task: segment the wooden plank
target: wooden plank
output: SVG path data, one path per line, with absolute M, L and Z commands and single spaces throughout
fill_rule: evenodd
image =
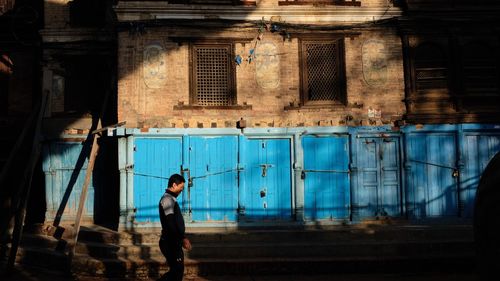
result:
M 92 147 L 87 168 L 83 187 L 81 193 L 77 214 L 75 222 L 75 233 L 74 244 L 70 253 L 70 260 L 74 256 L 80 227 L 82 214 L 83 214 L 84 205 L 86 200 L 89 185 L 95 162 L 99 149 L 98 140 L 100 135 L 96 134 L 93 134 L 93 140 Z M 99 127 L 101 123 L 101 120 L 99 120 Z
M 92 134 L 93 140 L 91 151 L 89 158 L 89 163 L 87 167 L 86 174 L 83 187 L 80 195 L 79 206 L 76 217 L 75 222 L 75 233 L 74 242 L 70 252 L 69 253 L 70 263 L 72 263 L 76 248 L 83 211 L 86 198 L 87 197 L 88 187 L 90 183 L 90 178 L 94 168 L 95 160 L 97 156 L 99 149 L 98 140 L 100 136 L 92 131 L 88 134 Z M 102 118 L 106 110 L 107 105 L 110 94 L 110 90 L 107 90 L 105 94 L 98 121 L 96 130 L 102 129 Z M 110 84 L 111 90 L 116 82 L 115 79 L 111 79 Z
M 11 272 L 14 266 L 15 261 L 22 234 L 28 200 L 30 194 L 33 175 L 36 164 L 40 155 L 41 147 L 40 138 L 41 140 L 40 134 L 42 125 L 42 121 L 47 103 L 48 95 L 45 91 L 42 95 L 42 99 L 40 107 L 37 114 L 36 124 L 31 151 L 31 155 L 23 177 L 19 186 L 21 190 L 21 194 L 20 198 L 14 198 L 13 202 L 15 202 L 16 208 L 16 216 L 11 249 L 7 265 L 7 272 Z
M 92 134 L 96 134 L 107 130 L 111 128 L 114 128 L 122 126 L 126 124 L 126 121 L 122 121 L 124 122 L 120 122 L 116 124 L 108 126 L 92 131 Z

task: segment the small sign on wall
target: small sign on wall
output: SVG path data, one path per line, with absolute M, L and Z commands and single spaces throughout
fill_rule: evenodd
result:
M 380 119 L 382 116 L 382 111 L 380 110 L 374 109 L 370 107 L 368 110 L 368 116 L 369 118 L 373 118 Z
M 153 44 L 145 47 L 143 55 L 143 68 L 144 82 L 148 88 L 161 88 L 165 85 L 166 81 L 166 63 L 165 58 L 164 49 L 161 45 L 157 44 Z

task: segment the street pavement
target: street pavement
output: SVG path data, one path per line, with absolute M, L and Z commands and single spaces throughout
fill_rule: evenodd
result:
M 400 273 L 396 274 L 341 274 L 319 275 L 290 275 L 238 276 L 216 276 L 202 277 L 186 276 L 183 281 L 286 281 L 373 281 L 451 281 L 479 281 L 479 279 L 474 273 L 462 273 L 458 274 L 448 273 Z M 151 281 L 154 279 L 123 279 L 82 276 L 66 276 L 59 273 L 42 270 L 38 270 L 31 268 L 28 269 L 16 267 L 10 276 L 0 275 L 0 280 L 5 281 L 127 281 L 138 280 Z

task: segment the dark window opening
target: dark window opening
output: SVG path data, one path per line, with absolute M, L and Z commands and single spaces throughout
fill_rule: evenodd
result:
M 70 7 L 70 25 L 76 27 L 100 27 L 104 26 L 106 19 L 106 10 L 108 5 L 107 2 L 109 1 L 101 0 L 74 0 L 69 3 Z
M 499 87 L 498 86 L 498 74 L 496 64 L 494 53 L 487 45 L 481 44 L 469 44 L 463 47 L 463 76 L 464 90 L 465 94 L 498 94 Z
M 68 114 L 97 114 L 100 112 L 104 95 L 108 85 L 105 78 L 109 78 L 109 74 L 106 73 L 106 69 L 105 59 L 103 58 L 77 57 L 79 58 L 72 58 L 67 60 L 65 66 L 66 70 L 64 96 L 64 111 Z
M 324 104 L 329 104 L 333 103 L 342 104 L 346 104 L 347 100 L 346 92 L 343 38 L 329 41 L 302 41 L 301 47 L 302 93 L 303 105 Z
M 234 92 L 234 71 L 232 61 L 233 53 L 231 44 L 197 44 L 192 46 L 192 65 L 191 78 L 192 84 L 191 99 L 191 103 L 195 105 L 208 106 L 228 106 L 236 104 L 236 100 Z
M 435 89 L 448 89 L 448 70 L 445 56 L 442 50 L 437 46 L 430 44 L 425 44 L 418 47 L 415 52 L 415 86 L 417 91 Z

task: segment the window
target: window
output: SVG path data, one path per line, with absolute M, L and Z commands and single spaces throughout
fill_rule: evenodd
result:
M 417 91 L 436 89 L 448 89 L 448 75 L 447 64 L 444 53 L 439 47 L 432 44 L 424 44 L 419 46 L 418 46 L 415 52 L 415 86 Z
M 314 40 L 312 41 L 306 40 L 301 42 L 301 62 L 302 102 L 303 105 L 343 104 L 347 103 L 346 90 L 345 71 L 343 38 L 333 40 L 321 41 Z
M 485 44 L 469 43 L 463 47 L 463 52 L 462 56 L 463 62 L 463 85 L 465 94 L 472 95 L 479 95 L 498 94 L 499 87 L 498 86 L 498 75 L 494 53 L 491 48 Z
M 208 106 L 228 106 L 236 104 L 235 89 L 234 83 L 235 79 L 234 75 L 235 73 L 232 61 L 233 55 L 233 49 L 232 44 L 193 44 L 191 51 L 192 60 L 191 69 L 191 102 L 193 105 Z
M 466 111 L 483 112 L 498 112 L 500 108 L 500 104 L 499 79 L 497 67 L 497 62 L 495 58 L 495 48 L 489 46 L 485 43 L 481 43 L 477 42 L 470 42 L 462 46 L 462 60 L 461 79 L 459 80 L 462 84 L 460 86 L 461 90 L 459 94 L 461 108 Z

